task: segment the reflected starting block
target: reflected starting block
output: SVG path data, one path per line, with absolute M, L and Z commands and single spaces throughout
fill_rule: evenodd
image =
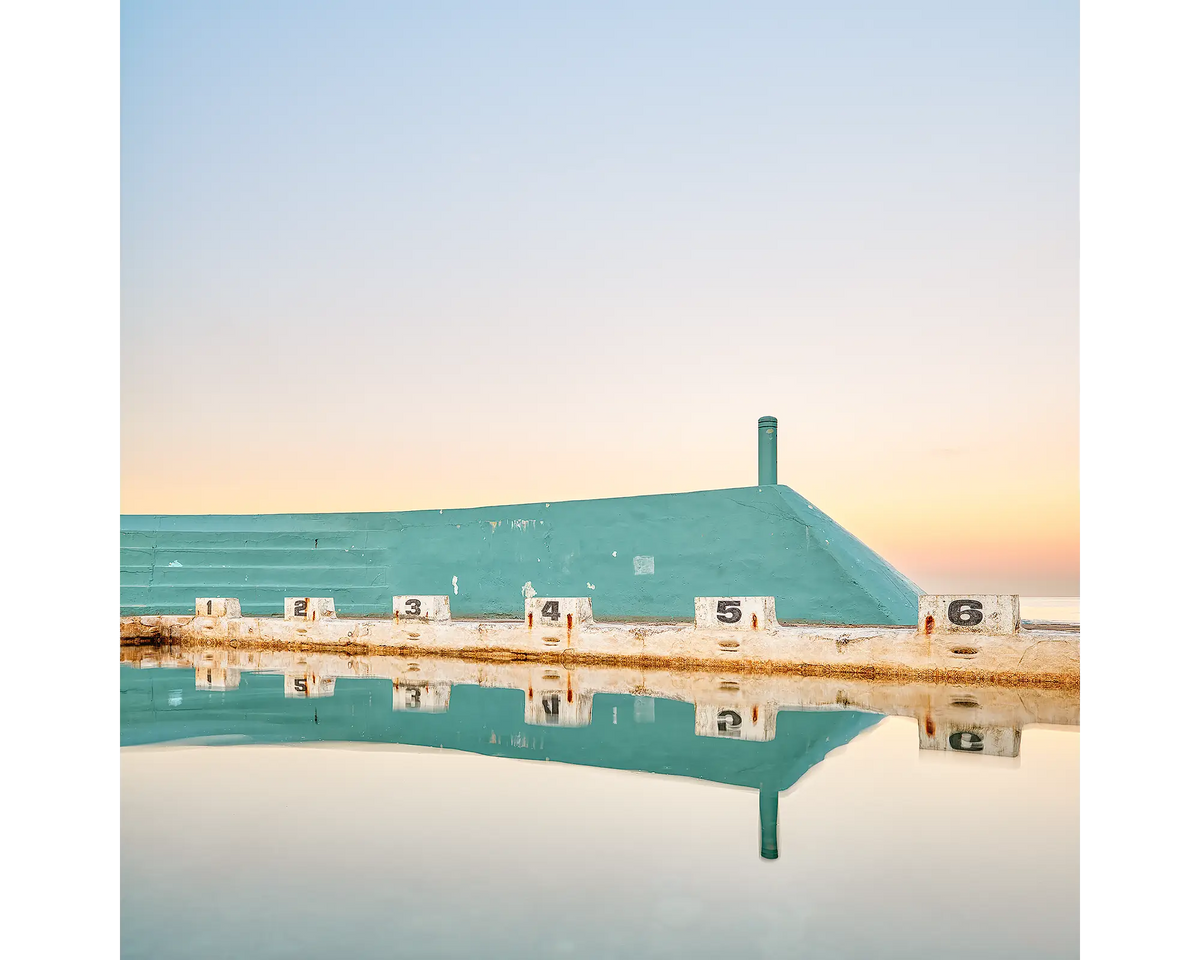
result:
M 437 713 L 447 712 L 449 705 L 452 685 L 448 683 L 404 683 L 396 678 L 393 682 L 393 700 L 392 707 L 394 711 Z
M 333 696 L 335 687 L 335 678 L 323 678 L 310 671 L 302 674 L 284 674 L 284 692 L 286 698 L 316 698 Z
M 773 705 L 763 704 L 696 704 L 696 722 L 695 731 L 697 736 L 739 739 L 753 741 L 765 741 L 774 740 L 776 731 L 777 711 Z
M 591 724 L 592 700 L 591 694 L 582 694 L 572 688 L 569 672 L 558 668 L 538 668 L 533 671 L 526 693 L 524 720 L 527 724 L 545 726 L 581 727 Z
M 224 691 L 236 689 L 240 683 L 240 670 L 234 667 L 229 667 L 222 664 L 197 666 L 195 670 L 195 682 L 197 690 L 214 691 Z

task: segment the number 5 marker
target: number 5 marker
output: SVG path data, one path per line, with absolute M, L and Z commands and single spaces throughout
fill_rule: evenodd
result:
M 753 631 L 762 630 L 772 630 L 776 627 L 775 597 L 696 597 L 695 602 L 695 622 L 697 628 L 712 629 L 729 629 Z

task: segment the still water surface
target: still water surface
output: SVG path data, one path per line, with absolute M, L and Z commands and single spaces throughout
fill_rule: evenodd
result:
M 1073 957 L 1079 952 L 1078 693 L 661 673 L 286 654 L 122 650 L 122 954 L 127 957 L 913 957 Z

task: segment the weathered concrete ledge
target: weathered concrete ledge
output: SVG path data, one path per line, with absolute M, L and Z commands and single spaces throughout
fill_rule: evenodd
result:
M 1080 644 L 1078 631 L 1024 628 L 1005 598 L 965 599 L 927 598 L 949 608 L 956 622 L 945 623 L 943 616 L 928 613 L 921 627 L 846 627 L 822 625 L 786 625 L 775 622 L 772 598 L 698 598 L 695 623 L 647 624 L 596 622 L 585 598 L 528 601 L 526 621 L 460 621 L 396 615 L 391 619 L 337 618 L 330 604 L 309 604 L 309 619 L 229 616 L 150 616 L 121 618 L 121 640 L 213 644 L 264 649 L 442 656 L 484 661 L 523 660 L 581 666 L 622 665 L 666 669 L 693 668 L 951 683 L 962 682 L 1078 688 L 1080 679 Z M 1001 610 L 1011 632 L 991 633 L 987 622 L 967 624 L 965 603 Z M 556 602 L 557 623 L 550 624 L 540 612 Z M 734 607 L 752 612 L 735 622 L 727 619 Z

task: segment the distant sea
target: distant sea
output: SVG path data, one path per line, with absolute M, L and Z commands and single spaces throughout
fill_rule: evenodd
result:
M 1080 597 L 1031 597 L 1021 596 L 1020 601 L 1020 610 L 1022 619 L 1033 619 L 1080 623 Z

